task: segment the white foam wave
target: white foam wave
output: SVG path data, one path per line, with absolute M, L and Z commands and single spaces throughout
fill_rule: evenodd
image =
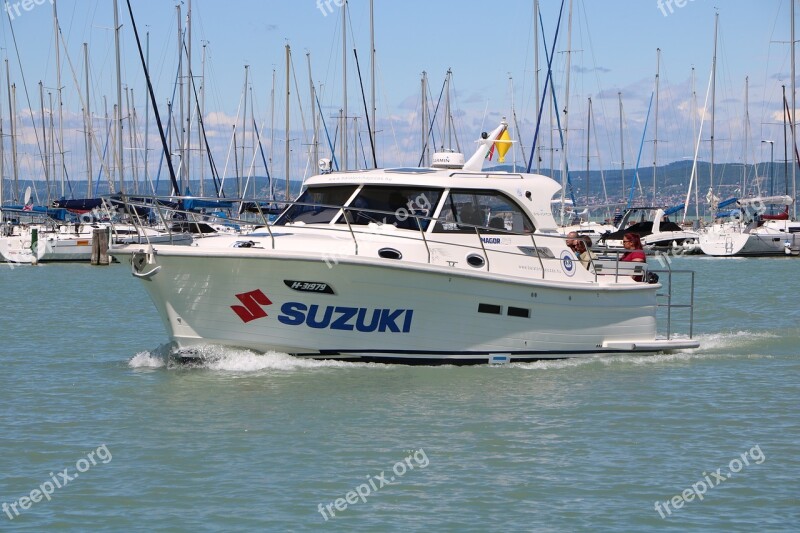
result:
M 254 372 L 267 370 L 282 371 L 289 371 L 299 369 L 334 368 L 350 368 L 354 366 L 376 366 L 359 363 L 352 363 L 337 361 L 306 359 L 279 352 L 271 351 L 263 354 L 250 351 L 216 346 L 208 346 L 201 349 L 201 359 L 200 366 L 211 370 L 237 372 Z
M 290 371 L 301 369 L 338 368 L 390 368 L 396 365 L 310 359 L 297 357 L 284 353 L 271 351 L 263 354 L 247 350 L 214 345 L 206 345 L 178 354 L 173 353 L 169 345 L 163 345 L 152 351 L 137 352 L 127 364 L 132 368 L 192 367 L 224 372 Z M 531 363 L 513 363 L 508 367 L 532 370 L 559 370 L 595 364 L 604 365 L 640 365 L 684 362 L 696 359 L 743 357 L 768 357 L 755 355 L 751 347 L 763 344 L 766 339 L 778 339 L 783 336 L 775 332 L 766 331 L 756 332 L 746 330 L 697 335 L 693 337 L 700 342 L 700 348 L 650 355 L 620 354 L 538 361 Z M 186 356 L 191 358 L 186 366 L 187 360 L 175 361 Z
M 248 350 L 215 345 L 206 345 L 175 353 L 169 345 L 163 345 L 152 351 L 138 352 L 127 364 L 133 368 L 198 368 L 216 371 L 249 373 L 268 370 L 277 371 L 290 371 L 298 369 L 335 368 L 347 368 L 360 367 L 383 368 L 391 365 L 385 365 L 327 360 L 306 359 L 279 352 L 258 353 Z
M 612 365 L 619 364 L 636 365 L 659 364 L 679 362 L 685 362 L 697 359 L 725 358 L 736 357 L 770 357 L 753 355 L 747 347 L 754 344 L 761 344 L 766 339 L 776 339 L 782 337 L 774 332 L 767 332 L 738 331 L 732 332 L 697 335 L 693 338 L 701 343 L 699 348 L 682 350 L 671 353 L 661 353 L 649 355 L 620 354 L 553 360 L 544 360 L 531 363 L 515 363 L 509 366 L 532 370 L 556 370 L 579 367 L 593 364 Z
M 161 355 L 146 351 L 135 354 L 128 362 L 128 366 L 132 368 L 161 368 L 166 366 L 166 359 Z

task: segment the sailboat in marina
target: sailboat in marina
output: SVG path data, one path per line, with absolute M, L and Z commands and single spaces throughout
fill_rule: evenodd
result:
M 800 223 L 789 220 L 789 206 L 794 205 L 794 198 L 788 195 L 731 199 L 730 204 L 735 208 L 721 212 L 716 212 L 724 204 L 716 205 L 713 186 L 714 158 L 714 107 L 717 43 L 718 14 L 715 19 L 714 44 L 714 57 L 712 63 L 711 91 L 712 96 L 711 143 L 711 185 L 709 196 L 715 223 L 700 230 L 699 245 L 704 254 L 717 257 L 750 256 L 769 256 L 800 255 L 800 240 L 797 236 L 800 231 Z M 779 206 L 783 212 L 776 214 L 767 214 L 771 206 Z M 794 1 L 792 1 L 792 31 L 794 35 Z M 792 61 L 792 82 L 794 86 L 794 61 Z

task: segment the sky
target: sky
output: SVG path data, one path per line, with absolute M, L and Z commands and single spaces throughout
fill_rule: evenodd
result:
M 685 160 L 710 158 L 710 100 L 704 111 L 713 55 L 715 13 L 719 13 L 715 121 L 715 162 L 768 162 L 772 139 L 775 161 L 783 159 L 782 84 L 790 94 L 790 0 L 573 0 L 570 25 L 566 0 L 552 64 L 552 79 L 562 126 L 567 128 L 567 158 L 571 169 L 585 169 L 589 97 L 592 101 L 589 168 L 619 168 L 623 156 L 627 168 Z M 379 166 L 415 166 L 421 156 L 421 74 L 426 71 L 432 108 L 437 101 L 448 69 L 452 70 L 451 103 L 456 139 L 468 158 L 475 139 L 507 117 L 519 142 L 507 160 L 521 162 L 530 155 L 536 124 L 533 0 L 478 1 L 376 0 L 375 13 L 377 139 L 376 156 Z M 203 83 L 207 135 L 220 174 L 233 177 L 235 160 L 230 148 L 234 123 L 242 134 L 242 96 L 248 64 L 248 96 L 274 178 L 284 180 L 285 45 L 292 47 L 290 173 L 292 180 L 309 175 L 317 165 L 309 157 L 311 113 L 308 58 L 327 128 L 333 137 L 342 100 L 342 0 L 192 0 L 192 75 L 198 88 Z M 82 102 L 85 98 L 82 43 L 89 44 L 90 102 L 96 147 L 106 142 L 105 106 L 111 116 L 117 99 L 112 0 L 56 0 L 63 43 L 60 48 L 63 125 L 64 164 L 72 180 L 86 179 Z M 57 108 L 57 80 L 52 0 L 8 1 L 0 25 L 0 58 L 8 61 L 11 83 L 15 84 L 20 180 L 42 179 L 42 137 L 50 138 L 51 108 L 56 133 L 60 132 Z M 177 69 L 179 26 L 184 28 L 189 1 L 130 0 L 142 41 L 149 32 L 149 66 L 162 119 L 173 96 Z M 126 180 L 136 173 L 143 179 L 146 87 L 126 3 L 119 4 L 124 116 L 135 107 L 137 120 L 123 125 L 136 134 L 133 142 L 125 135 Z M 357 116 L 360 143 L 369 154 L 365 115 L 352 49 L 357 48 L 366 96 L 369 102 L 369 1 L 348 1 L 348 116 Z M 560 0 L 542 0 L 538 86 L 544 87 L 547 70 L 543 40 L 551 49 L 559 17 Z M 539 136 L 544 167 L 560 167 L 563 155 L 547 99 Z M 6 65 L 0 71 L 0 96 L 4 137 L 4 176 L 11 177 L 11 148 Z M 264 167 L 251 134 L 245 141 L 245 169 L 264 176 Z M 148 130 L 149 174 L 156 174 L 160 143 L 154 122 Z M 204 173 L 194 121 L 189 168 L 193 176 Z M 748 127 L 745 110 L 745 78 L 749 78 Z M 659 73 L 657 121 L 654 95 L 657 68 Z M 442 141 L 442 121 L 434 129 L 437 146 Z M 358 151 L 359 168 L 371 156 Z M 620 96 L 622 101 L 622 150 L 620 146 Z M 356 138 L 352 120 L 348 127 L 348 139 Z M 330 155 L 323 132 L 322 156 Z M 707 117 L 696 148 L 701 119 Z M 40 105 L 39 81 L 46 101 Z M 567 97 L 567 61 L 570 65 Z

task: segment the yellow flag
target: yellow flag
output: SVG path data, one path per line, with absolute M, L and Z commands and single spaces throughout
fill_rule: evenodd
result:
M 495 143 L 499 157 L 497 162 L 502 163 L 505 161 L 505 156 L 508 151 L 512 145 L 510 136 L 507 129 L 506 129 Z

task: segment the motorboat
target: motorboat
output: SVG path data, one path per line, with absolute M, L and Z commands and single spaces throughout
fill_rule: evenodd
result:
M 634 233 L 640 236 L 644 249 L 648 252 L 665 252 L 681 254 L 690 254 L 699 252 L 698 240 L 700 235 L 694 229 L 684 227 L 670 220 L 670 215 L 682 209 L 682 205 L 668 209 L 657 207 L 636 207 L 627 209 L 624 213 L 615 230 L 602 235 L 598 244 L 610 248 L 622 248 L 622 240 L 625 234 Z
M 195 240 L 190 247 L 160 243 L 112 245 L 111 254 L 130 261 L 132 273 L 151 296 L 179 357 L 194 357 L 204 352 L 196 348 L 209 344 L 244 348 L 259 352 L 278 351 L 304 358 L 413 364 L 487 364 L 620 353 L 658 353 L 699 347 L 691 334 L 691 317 L 687 317 L 689 333 L 675 336 L 676 317 L 665 329 L 659 315 L 679 312 L 673 300 L 660 297 L 668 292 L 665 284 L 636 282 L 649 266 L 643 263 L 625 263 L 612 256 L 585 268 L 566 244 L 550 211 L 550 200 L 561 186 L 549 177 L 532 174 L 482 170 L 484 158 L 508 126 L 503 122 L 492 133 L 484 133 L 473 156 L 465 162 L 461 153 L 435 154 L 432 167 L 330 171 L 330 160 L 320 161 L 321 173 L 306 180 L 302 193 L 272 224 L 265 223 L 250 233 Z M 680 278 L 677 270 L 669 278 Z

